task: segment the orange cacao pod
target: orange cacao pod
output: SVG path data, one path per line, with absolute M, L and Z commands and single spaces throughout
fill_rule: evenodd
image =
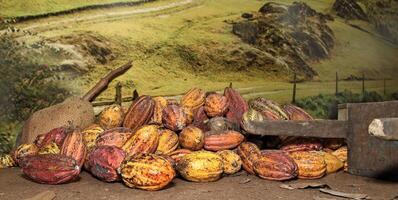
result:
M 133 188 L 137 188 L 145 190 L 159 190 L 165 187 L 172 181 L 176 174 L 172 165 L 167 159 L 161 156 L 156 155 L 152 154 L 145 154 L 140 156 L 134 157 L 122 163 L 120 173 L 122 177 L 124 183 L 129 187 Z
M 206 124 L 206 123 L 209 119 L 205 112 L 204 108 L 202 105 L 197 111 L 194 116 L 193 122 L 193 126 L 194 125 L 199 128 L 204 132 L 208 131 L 209 130 Z
M 168 129 L 160 129 L 159 132 L 159 143 L 156 152 L 156 154 L 168 154 L 177 149 L 179 142 L 178 135 L 174 132 Z
M 204 145 L 204 138 L 205 138 L 204 134 L 202 130 L 192 125 L 191 125 L 184 128 L 179 135 L 179 143 L 182 148 L 188 149 L 194 151 L 202 149 Z
M 182 108 L 176 105 L 168 105 L 163 111 L 162 121 L 164 126 L 169 129 L 175 131 L 179 131 L 183 129 L 187 124 L 187 118 L 186 114 Z
M 194 116 L 193 112 L 190 108 L 182 107 L 184 114 L 185 112 L 186 119 L 186 123 L 187 125 L 192 123 L 194 118 Z
M 320 178 L 324 176 L 326 172 L 326 166 L 327 168 L 324 158 L 318 153 L 320 152 L 312 151 L 300 151 L 296 152 L 293 152 L 288 155 L 293 158 L 298 167 L 298 178 L 305 179 L 316 179 Z
M 260 177 L 267 180 L 277 180 L 281 181 L 284 180 L 288 180 L 296 177 L 298 173 L 298 168 L 296 164 L 292 158 L 285 152 L 280 150 L 262 150 L 258 158 L 254 160 L 253 167 L 254 172 Z
M 154 99 L 153 97 L 154 103 L 154 110 L 153 115 L 151 121 L 151 123 L 159 125 L 163 124 L 162 123 L 162 117 L 163 109 L 166 108 L 167 104 L 168 104 L 167 100 L 163 97 L 155 97 Z
M 132 103 L 129 109 L 126 114 L 123 124 L 124 127 L 129 128 L 134 132 L 139 128 L 149 122 L 153 115 L 155 103 L 152 97 L 143 95 L 145 96 L 140 97 Z
M 98 118 L 99 125 L 105 129 L 109 129 L 121 126 L 123 122 L 124 116 L 123 110 L 121 106 L 119 105 L 112 105 L 107 107 L 100 113 L 100 114 Z
M 238 146 L 243 142 L 244 138 L 244 136 L 240 133 L 232 130 L 228 130 L 226 131 L 225 131 L 210 135 L 208 131 L 205 137 L 204 147 L 206 150 L 217 151 L 223 150 L 232 149 Z
M 89 126 L 82 131 L 83 140 L 86 146 L 87 151 L 91 151 L 91 149 L 95 147 L 96 143 L 96 141 L 99 136 L 104 130 L 102 127 L 96 124 L 93 124 Z
M 207 95 L 204 108 L 208 116 L 212 117 L 221 116 L 222 116 L 227 112 L 228 108 L 228 100 L 225 96 L 215 93 L 214 93 Z
M 183 107 L 191 109 L 194 114 L 200 107 L 204 105 L 206 96 L 205 97 L 205 93 L 203 90 L 196 88 L 191 88 L 181 99 L 181 104 L 179 104 Z
M 240 170 L 242 165 L 242 161 L 239 155 L 233 151 L 231 150 L 223 150 L 216 153 L 222 158 L 223 168 L 223 172 L 230 175 L 236 173 Z
M 260 154 L 261 153 L 259 148 L 254 144 L 249 142 L 243 142 L 243 143 L 239 145 L 237 149 L 237 153 L 240 157 L 242 161 L 242 166 L 247 172 L 251 174 L 255 174 L 253 167 L 253 162 L 257 159 Z
M 348 149 L 347 146 L 343 146 L 333 152 L 332 154 L 336 156 L 338 158 L 343 162 L 347 162 L 348 153 Z
M 344 162 L 343 162 L 340 160 L 334 155 L 330 153 L 324 152 L 319 152 L 323 157 L 325 161 L 326 165 L 326 173 L 328 174 L 336 172 L 344 167 Z
M 232 122 L 238 124 L 242 121 L 242 117 L 244 113 L 248 111 L 248 106 L 246 102 L 243 98 L 238 91 L 235 90 L 230 87 L 226 87 L 224 91 L 224 95 L 228 100 L 228 110 L 226 114 L 226 118 L 230 120 Z
M 47 133 L 43 134 L 37 136 L 36 140 L 34 142 L 38 148 L 40 148 L 54 142 L 55 143 L 59 146 L 61 146 L 67 134 L 67 128 L 63 127 L 61 127 L 53 129 Z
M 95 148 L 90 152 L 88 160 L 88 168 L 91 173 L 97 178 L 106 182 L 111 182 L 119 180 L 120 178 L 117 172 L 117 170 L 120 166 L 126 156 L 125 152 L 121 149 L 115 146 L 101 146 Z
M 318 151 L 322 149 L 323 148 L 322 144 L 320 140 L 316 138 L 312 138 L 294 137 L 288 137 L 283 143 L 281 149 L 282 150 L 289 152 L 302 151 Z
M 35 155 L 38 153 L 39 149 L 35 144 L 20 144 L 13 153 L 14 160 L 19 164 L 20 160 L 24 157 L 28 156 Z
M 127 156 L 135 156 L 140 154 L 153 153 L 155 152 L 158 146 L 159 140 L 159 127 L 156 125 L 145 125 L 140 128 L 135 132 L 133 136 L 130 137 L 123 146 L 122 149 L 126 152 Z
M 174 163 L 176 163 L 184 156 L 193 152 L 187 149 L 178 149 L 168 154 L 167 155 L 171 158 L 173 159 Z
M 305 111 L 299 107 L 295 106 L 291 104 L 286 104 L 288 105 L 284 105 L 283 108 L 286 114 L 288 115 L 290 121 L 291 120 L 303 121 L 308 120 L 313 120 L 313 117 L 310 115 Z
M 59 184 L 71 181 L 77 178 L 80 172 L 80 167 L 73 158 L 64 155 L 56 154 L 44 154 L 42 155 L 36 155 L 24 157 L 21 161 L 21 166 L 23 174 L 24 174 L 35 182 L 47 184 Z
M 114 129 L 107 130 L 101 133 L 96 140 L 96 146 L 106 146 L 104 145 L 111 146 L 116 146 L 120 148 L 124 145 L 124 144 L 133 134 L 131 130 L 131 129 L 126 128 L 122 127 L 117 127 L 119 128 L 112 128 Z
M 83 167 L 82 166 L 85 160 L 86 154 L 86 149 L 85 144 L 84 144 L 82 135 L 79 129 L 77 129 L 67 135 L 62 145 L 60 154 L 68 156 L 76 160 L 77 163 L 79 167 Z

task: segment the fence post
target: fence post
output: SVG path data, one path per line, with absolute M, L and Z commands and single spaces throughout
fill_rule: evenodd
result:
M 138 99 L 139 95 L 137 90 L 136 89 L 133 91 L 133 95 L 132 99 L 133 101 L 137 99 Z
M 232 88 L 232 82 L 230 82 L 229 87 Z
M 336 80 L 335 91 L 335 95 L 339 94 L 338 93 L 338 80 L 339 82 L 338 76 L 338 72 L 336 72 Z
M 117 82 L 116 86 L 115 87 L 116 91 L 115 96 L 115 104 L 122 105 L 122 94 L 121 89 L 122 91 L 122 86 L 120 82 Z
M 295 103 L 296 97 L 296 73 L 294 73 L 293 82 L 293 92 L 292 99 L 292 103 Z
M 365 92 L 365 76 L 363 72 L 362 74 L 362 92 L 363 96 Z

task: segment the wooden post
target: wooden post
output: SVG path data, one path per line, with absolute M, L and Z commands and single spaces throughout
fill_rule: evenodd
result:
M 115 87 L 116 91 L 115 98 L 115 104 L 122 105 L 122 86 L 120 82 L 117 82 L 117 83 Z
M 132 102 L 133 101 L 135 100 L 138 99 L 139 95 L 137 90 L 135 89 L 133 92 Z
M 292 99 L 292 103 L 295 103 L 296 97 L 296 73 L 294 73 L 293 82 L 293 92 Z
M 230 82 L 229 87 L 232 88 L 232 82 Z
M 338 93 L 338 80 L 339 82 L 338 76 L 338 72 L 336 72 L 336 80 L 335 91 L 335 95 L 339 94 Z
M 363 72 L 362 74 L 362 93 L 364 96 L 365 92 L 365 76 Z

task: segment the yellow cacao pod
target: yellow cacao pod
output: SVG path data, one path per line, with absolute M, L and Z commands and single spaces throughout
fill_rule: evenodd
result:
M 320 178 L 324 176 L 326 172 L 326 163 L 324 159 L 320 153 L 316 151 L 297 151 L 299 152 L 294 152 L 290 153 L 290 155 L 294 160 L 296 163 L 298 167 L 298 178 L 305 179 L 315 179 Z
M 100 113 L 100 114 L 98 118 L 99 124 L 99 125 L 105 129 L 111 129 L 116 127 L 120 127 L 123 122 L 124 118 L 124 115 L 122 107 L 119 105 L 112 105 L 107 107 Z
M 202 130 L 192 125 L 185 127 L 182 131 L 179 136 L 179 142 L 182 148 L 188 149 L 193 151 L 202 149 L 204 145 L 204 140 L 205 136 Z
M 343 162 L 346 162 L 347 160 L 348 153 L 348 149 L 347 146 L 342 146 L 344 147 L 341 147 L 336 150 L 332 153 L 334 155 L 340 160 Z
M 195 114 L 197 110 L 198 110 L 198 108 L 204 105 L 206 96 L 204 91 L 200 89 L 196 88 L 191 88 L 181 99 L 181 106 L 187 108 L 191 109 Z
M 128 187 L 141 189 L 146 190 L 160 190 L 166 186 L 172 181 L 175 176 L 175 172 L 171 163 L 164 157 L 152 154 L 145 154 L 140 156 L 134 157 L 124 162 L 123 163 L 120 168 L 120 172 L 123 181 Z
M 39 149 L 38 153 L 39 155 L 46 154 L 58 154 L 60 153 L 60 149 L 58 145 L 56 143 L 52 142 L 48 144 Z
M 96 124 L 93 124 L 91 125 L 82 131 L 82 135 L 84 143 L 88 151 L 90 151 L 95 147 L 96 143 L 96 141 L 98 137 L 104 130 L 102 127 Z
M 221 157 L 215 153 L 208 151 L 201 150 L 199 151 L 193 152 L 184 156 L 177 162 L 176 167 L 181 176 L 187 180 L 195 182 L 211 182 L 220 179 L 223 172 L 223 163 Z
M 168 154 L 172 152 L 176 149 L 177 149 L 179 143 L 178 139 L 178 135 L 174 132 L 168 129 L 163 129 L 159 130 L 159 143 L 156 152 L 156 154 Z
M 236 173 L 240 170 L 242 165 L 242 161 L 239 155 L 233 151 L 231 150 L 223 150 L 216 153 L 222 158 L 223 166 L 223 172 L 230 175 Z
M 162 114 L 163 110 L 168 104 L 167 99 L 166 99 L 163 97 L 155 97 L 153 98 L 154 102 L 154 112 L 151 121 L 154 124 L 161 125 L 162 123 Z
M 13 167 L 17 166 L 17 165 L 15 161 L 10 154 L 2 154 L 4 155 L 0 155 L 0 168 L 6 168 Z
M 19 164 L 20 160 L 24 157 L 26 156 L 35 155 L 38 153 L 39 149 L 35 144 L 21 144 L 21 145 L 17 147 L 17 148 L 14 152 L 14 160 L 16 160 L 19 166 Z
M 135 156 L 140 154 L 155 153 L 156 150 L 158 146 L 159 140 L 159 127 L 156 125 L 145 125 L 138 129 L 133 136 L 130 137 L 123 146 L 122 148 L 127 154 L 127 156 Z
M 344 167 L 344 162 L 343 162 L 340 160 L 334 155 L 330 153 L 324 152 L 320 152 L 320 153 L 323 157 L 325 161 L 326 165 L 326 170 L 327 174 L 333 173 L 338 171 Z

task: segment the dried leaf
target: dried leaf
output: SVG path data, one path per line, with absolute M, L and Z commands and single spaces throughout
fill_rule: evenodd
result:
M 356 200 L 367 199 L 368 195 L 366 194 L 350 193 L 346 193 L 333 190 L 329 189 L 322 188 L 318 190 L 322 191 L 321 192 L 335 196 L 347 198 L 356 199 Z
M 252 180 L 248 178 L 244 180 L 239 183 L 240 184 L 245 184 L 250 182 Z
M 281 183 L 280 188 L 292 190 L 295 189 L 300 189 L 317 188 L 329 188 L 329 186 L 327 184 L 318 182 L 303 182 L 305 183 L 300 183 L 286 184 L 282 184 Z

